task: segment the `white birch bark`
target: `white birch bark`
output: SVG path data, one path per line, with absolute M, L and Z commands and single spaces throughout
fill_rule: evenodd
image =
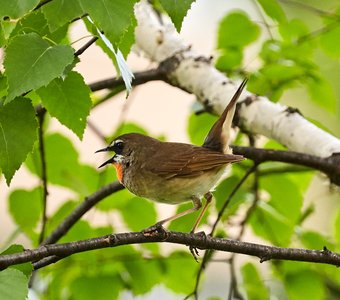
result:
M 175 84 L 197 96 L 198 100 L 220 115 L 239 85 L 214 68 L 208 60 L 203 58 L 193 51 L 180 37 L 168 17 L 157 15 L 145 0 L 135 6 L 135 13 L 138 23 L 135 33 L 137 47 L 142 50 L 149 59 L 159 63 L 168 58 L 175 56 L 173 68 L 170 77 Z M 340 151 L 340 140 L 310 123 L 298 113 L 287 111 L 287 107 L 277 103 L 270 102 L 267 98 L 256 96 L 245 90 L 238 101 L 242 103 L 238 113 L 242 127 L 255 134 L 261 134 L 277 141 L 292 150 L 322 157 L 326 157 Z

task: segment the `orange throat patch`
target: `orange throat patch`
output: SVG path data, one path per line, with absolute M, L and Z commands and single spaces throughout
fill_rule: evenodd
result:
M 118 179 L 121 184 L 123 180 L 123 168 L 122 164 L 116 163 L 113 164 L 116 170 L 117 179 Z

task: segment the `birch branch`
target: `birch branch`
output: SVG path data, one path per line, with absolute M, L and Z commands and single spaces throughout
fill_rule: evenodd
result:
M 166 61 L 170 70 L 168 76 L 170 83 L 196 95 L 199 101 L 213 112 L 220 114 L 225 107 L 237 88 L 238 84 L 228 78 L 214 67 L 209 60 L 194 52 L 189 45 L 184 42 L 176 31 L 169 18 L 154 12 L 151 6 L 146 1 L 142 1 L 134 7 L 138 25 L 135 31 L 137 47 L 143 51 L 148 58 L 159 63 Z M 245 90 L 239 101 L 240 103 L 238 112 L 239 126 L 252 133 L 264 135 L 279 142 L 291 150 L 321 157 L 327 157 L 340 151 L 340 140 L 317 127 L 301 116 L 298 112 L 280 104 L 271 102 L 267 98 L 257 96 Z

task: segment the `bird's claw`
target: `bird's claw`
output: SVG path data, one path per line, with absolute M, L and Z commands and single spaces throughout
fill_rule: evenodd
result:
M 199 263 L 198 259 L 199 253 L 197 248 L 193 246 L 189 246 L 189 249 L 193 257 L 197 263 Z
M 143 230 L 142 231 L 143 235 L 147 237 L 152 237 L 161 235 L 165 237 L 167 236 L 167 232 L 162 225 L 163 225 L 162 222 L 158 222 L 158 223 Z
M 189 249 L 192 255 L 196 262 L 198 262 L 198 258 L 199 254 L 197 247 L 191 246 L 189 246 Z M 206 239 L 206 235 L 204 231 L 201 231 L 196 233 L 192 231 L 189 233 L 196 235 L 205 240 Z

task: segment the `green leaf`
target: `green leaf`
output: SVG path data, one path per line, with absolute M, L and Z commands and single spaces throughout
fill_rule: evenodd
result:
M 16 24 L 9 20 L 1 20 L 0 18 L 0 47 L 7 45 L 7 41 L 12 31 L 15 29 L 16 25 Z
M 51 32 L 55 31 L 60 27 L 78 17 L 82 15 L 83 11 L 78 0 L 67 1 L 63 0 L 54 0 L 41 7 L 44 14 Z
M 7 92 L 7 80 L 5 76 L 2 76 L 2 74 L 0 74 L 0 103 L 2 102 L 1 99 L 6 96 Z
M 143 229 L 151 226 L 156 223 L 156 212 L 154 204 L 150 201 L 139 197 L 135 197 L 126 202 L 125 207 L 121 210 L 124 220 L 130 229 L 134 231 L 139 231 Z
M 269 140 L 268 142 L 264 144 L 263 148 L 269 149 L 282 150 L 286 150 L 288 149 L 281 144 L 274 140 Z
M 283 55 L 282 52 L 282 44 L 280 41 L 274 40 L 268 40 L 270 41 L 266 41 L 262 44 L 262 48 L 260 53 L 259 54 L 262 60 L 266 62 L 266 64 L 276 62 L 281 60 Z
M 19 18 L 31 10 L 38 5 L 39 1 L 40 0 L 24 0 L 26 1 L 20 0 L 2 0 L 0 7 L 0 16 L 1 20 L 4 17 L 9 17 L 13 19 L 17 19 Z
M 175 0 L 160 0 L 160 2 L 162 6 L 168 14 L 170 17 L 176 28 L 178 32 L 180 32 L 182 25 L 183 20 L 186 15 L 192 4 L 195 0 L 183 0 L 179 1 Z
M 190 139 L 191 143 L 195 144 L 196 145 L 202 145 L 204 141 L 204 140 L 212 126 L 217 119 L 217 117 L 213 115 L 206 113 L 201 113 L 203 114 L 196 115 L 194 114 L 190 115 L 188 122 L 188 132 Z
M 333 57 L 339 57 L 340 53 L 340 48 L 339 44 L 334 42 L 334 41 L 338 41 L 340 38 L 340 28 L 337 26 L 331 30 L 328 30 L 323 33 L 320 37 L 320 43 L 321 49 L 323 49 L 325 53 Z
M 272 87 L 268 78 L 263 75 L 262 73 L 258 72 L 256 72 L 250 76 L 250 78 L 247 84 L 247 90 L 253 93 L 260 95 L 265 95 L 269 93 L 271 91 Z M 271 101 L 273 100 L 271 99 L 270 99 Z
M 163 271 L 160 264 L 159 260 L 151 260 L 136 258 L 137 259 L 125 260 L 123 265 L 125 266 L 131 281 L 130 283 L 133 294 L 136 295 L 144 294 L 151 291 L 154 286 L 162 281 Z
M 313 249 L 320 250 L 326 247 L 329 249 L 334 249 L 334 244 L 330 243 L 328 239 L 320 233 L 313 231 L 305 231 L 300 235 L 300 239 L 305 247 L 309 249 Z
M 127 63 L 122 52 L 120 51 L 118 42 L 114 47 L 111 42 L 96 25 L 95 25 L 90 17 L 87 17 L 88 21 L 92 24 L 91 28 L 96 27 L 94 29 L 96 35 L 99 35 L 99 40 L 103 41 L 101 44 L 106 46 L 102 48 L 112 59 L 118 74 L 122 77 L 126 88 L 127 98 L 132 88 L 132 81 L 134 76 Z M 129 31 L 130 25 L 126 31 Z M 126 50 L 129 52 L 130 48 Z M 129 45 L 132 46 L 132 44 Z M 131 31 L 130 34 L 131 36 Z
M 43 104 L 51 115 L 51 116 L 55 117 L 63 124 L 73 131 L 81 140 L 85 129 L 87 117 L 91 107 L 90 90 L 79 73 L 74 72 L 70 72 L 65 79 L 59 78 L 55 79 L 45 87 L 40 88 L 37 92 L 41 99 Z
M 37 138 L 37 126 L 38 126 L 35 115 L 35 111 L 29 100 L 25 98 L 17 98 L 10 103 L 4 106 L 0 104 L 0 167 L 6 179 L 8 186 L 15 172 L 26 158 L 27 154 L 31 151 Z
M 98 38 L 95 43 L 100 47 L 103 51 L 112 61 L 115 65 L 116 69 L 117 68 L 116 63 L 116 59 L 114 54 L 111 49 L 107 46 L 101 38 Z M 98 33 L 97 28 L 88 18 L 84 18 L 82 19 L 85 25 L 87 30 L 93 35 L 98 36 Z
M 241 179 L 237 176 L 230 176 L 221 182 L 217 187 L 213 194 L 214 194 L 214 198 L 216 199 L 216 208 L 219 212 L 227 199 L 229 195 L 239 182 L 240 180 Z M 245 190 L 241 187 L 233 197 L 228 206 L 224 214 L 224 218 L 226 218 L 236 212 L 240 204 L 246 201 L 247 199 L 247 194 Z
M 16 269 L 23 273 L 28 279 L 31 274 L 32 274 L 33 268 L 31 261 L 26 263 L 19 264 L 15 265 L 9 267 L 15 269 Z M 26 249 L 21 245 L 13 244 L 15 245 L 12 245 L 0 254 L 1 255 L 6 255 L 23 252 Z
M 48 218 L 46 225 L 46 235 L 50 234 L 70 213 L 75 209 L 78 203 L 79 202 L 73 201 L 66 201 L 59 207 L 55 213 Z
M 190 213 L 186 215 L 172 221 L 171 222 L 169 226 L 169 230 L 184 232 L 188 232 L 192 229 L 194 224 L 198 217 L 200 212 L 203 207 L 201 209 L 195 212 Z M 190 200 L 190 202 L 179 205 L 178 206 L 175 213 L 179 213 L 185 210 L 189 209 L 193 207 L 193 204 Z M 203 216 L 199 225 L 206 224 L 206 222 L 209 212 L 209 207 L 208 210 Z M 202 200 L 203 204 L 202 206 L 204 206 L 206 200 Z M 174 215 L 174 213 L 173 213 L 166 216 L 167 217 Z
M 285 14 L 283 10 L 280 6 L 276 0 L 258 0 L 258 2 L 261 6 L 267 15 L 277 22 L 285 22 L 286 20 Z
M 256 40 L 258 38 L 260 31 L 258 25 L 251 21 L 247 15 L 243 12 L 237 11 L 238 12 L 233 12 L 224 17 L 220 23 L 218 31 L 218 38 L 217 49 L 242 48 Z
M 242 52 L 238 49 L 229 48 L 229 49 L 221 51 L 220 55 L 217 59 L 216 63 L 215 64 L 216 68 L 224 72 L 226 72 L 238 67 L 240 67 L 242 62 L 243 56 Z
M 297 79 L 305 74 L 305 70 L 298 65 L 296 65 L 293 61 L 287 60 L 285 61 L 283 60 L 279 63 L 274 63 L 266 65 L 262 70 L 262 72 L 269 80 L 282 81 L 287 81 Z
M 257 208 L 253 213 L 250 219 L 250 223 L 253 229 L 256 234 L 269 240 L 274 244 L 282 246 L 286 246 L 289 245 L 292 234 L 293 234 L 295 225 L 298 224 L 301 215 L 300 211 L 302 206 L 302 196 L 301 191 L 297 185 L 287 176 L 280 174 L 280 176 L 276 175 L 263 177 L 260 182 L 261 187 L 269 193 L 269 201 L 260 201 Z M 281 193 L 284 189 L 285 193 Z
M 293 43 L 294 44 L 290 46 L 296 46 L 296 40 L 300 38 L 301 37 L 308 35 L 309 31 L 307 26 L 306 25 L 302 20 L 298 19 L 292 19 L 287 22 L 283 22 L 279 24 L 279 31 L 282 37 L 283 38 L 291 43 Z M 276 41 L 271 41 L 274 42 Z
M 59 241 L 61 242 L 59 243 L 64 243 L 76 241 L 86 239 L 93 238 L 95 235 L 94 229 L 92 228 L 88 222 L 83 220 L 79 220 L 73 225 L 67 233 L 67 234 L 62 237 Z
M 53 134 L 45 136 L 45 145 L 47 172 L 47 178 L 52 183 L 66 187 L 80 194 L 80 196 L 86 196 L 96 190 L 98 187 L 99 180 L 98 171 L 87 165 L 80 164 L 78 160 L 78 154 L 70 140 L 59 134 Z M 39 151 L 37 147 L 36 147 L 33 152 L 26 161 L 26 165 L 31 172 L 41 177 L 41 165 Z
M 316 300 L 320 300 L 325 299 L 326 293 L 324 284 L 321 277 L 316 273 L 309 269 L 305 269 L 297 272 L 286 275 L 285 281 L 284 281 L 289 300 L 311 299 Z
M 310 95 L 312 100 L 320 107 L 328 111 L 329 112 L 334 113 L 336 110 L 336 104 L 337 102 L 335 94 L 330 82 L 322 78 L 313 78 L 308 80 L 307 79 L 306 85 L 307 84 L 308 91 Z
M 241 271 L 243 278 L 243 285 L 247 294 L 247 299 L 252 299 L 256 300 L 265 299 L 270 299 L 268 291 L 263 282 L 263 279 L 261 278 L 259 273 L 255 266 L 251 263 L 247 263 L 242 266 Z
M 20 228 L 24 232 L 30 237 L 35 237 L 31 234 L 34 233 L 36 227 L 40 219 L 42 211 L 42 191 L 40 187 L 30 190 L 15 190 L 10 194 L 9 199 L 9 209 L 12 216 L 16 223 Z
M 121 51 L 125 59 L 126 59 L 129 53 L 131 48 L 135 42 L 135 28 L 137 25 L 137 21 L 134 15 L 132 15 L 130 24 L 124 34 L 121 38 L 119 42 L 118 47 Z
M 11 268 L 0 271 L 0 299 L 13 300 L 22 300 L 27 299 L 28 293 L 28 279 L 23 273 L 18 270 Z
M 172 252 L 165 261 L 164 283 L 167 287 L 177 293 L 181 293 L 188 294 L 193 290 L 195 282 L 194 283 L 193 279 L 196 275 L 197 269 L 199 266 L 188 252 L 180 251 Z
M 62 27 L 58 30 L 52 33 L 50 31 L 48 27 L 47 22 L 41 10 L 39 10 L 29 14 L 23 18 L 19 20 L 16 27 L 11 33 L 12 39 L 15 35 L 19 35 L 31 33 L 35 33 L 46 39 L 50 40 L 56 43 L 58 43 L 66 36 L 68 28 L 67 26 Z
M 7 49 L 4 64 L 6 70 L 8 85 L 8 95 L 6 101 L 10 101 L 16 96 L 20 95 L 33 89 L 36 89 L 47 84 L 53 79 L 62 75 L 64 70 L 73 60 L 73 50 L 70 46 L 62 45 L 51 46 L 38 35 L 35 33 L 30 33 L 28 34 L 15 36 L 11 41 Z M 23 48 L 26 51 L 23 53 Z
M 70 290 L 72 294 L 72 299 L 76 300 L 80 300 L 107 299 L 118 299 L 119 293 L 122 288 L 123 288 L 122 283 L 118 275 L 105 275 L 97 274 L 93 275 L 85 274 L 80 277 L 76 278 L 70 285 Z
M 101 201 L 95 207 L 102 211 L 105 212 L 112 210 L 123 210 L 126 205 L 134 196 L 127 189 L 123 189 L 123 190 L 117 192 L 110 195 Z M 117 178 L 113 176 L 109 176 L 108 176 L 110 181 L 111 182 Z M 111 175 L 111 171 L 110 174 Z
M 99 0 L 95 1 L 89 0 L 79 0 L 84 12 L 88 13 L 95 24 L 99 29 L 104 31 L 105 36 L 110 40 L 114 47 L 118 47 L 120 41 L 123 37 L 125 33 L 128 29 L 131 23 L 131 19 L 134 13 L 133 8 L 137 0 L 116 1 L 108 0 Z

